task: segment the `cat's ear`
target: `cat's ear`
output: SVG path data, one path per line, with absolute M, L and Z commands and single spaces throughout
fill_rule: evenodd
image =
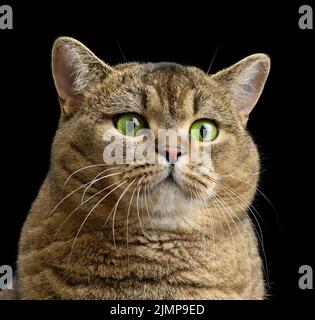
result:
M 246 126 L 248 119 L 250 113 L 256 104 L 262 92 L 270 70 L 270 58 L 264 54 L 255 54 L 250 56 L 249 56 L 233 65 L 211 76 L 218 82 L 230 93 L 239 118 L 243 125 Z
M 88 48 L 78 41 L 72 38 L 66 37 L 59 37 L 54 43 L 52 51 L 52 71 L 55 84 L 62 110 L 66 114 L 73 112 L 80 104 L 84 91 L 88 89 L 89 85 L 94 81 L 100 80 L 106 77 L 112 71 L 111 67 L 107 65 L 93 54 Z

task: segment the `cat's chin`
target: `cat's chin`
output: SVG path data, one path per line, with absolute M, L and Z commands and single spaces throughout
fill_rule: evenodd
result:
M 162 180 L 155 184 L 152 188 L 152 192 L 156 194 L 164 194 L 164 193 L 176 195 L 179 199 L 181 197 L 185 197 L 189 196 L 187 189 L 183 187 L 179 181 L 177 181 L 172 174 L 170 174 L 167 176 Z
M 184 191 L 178 182 L 174 179 L 172 175 L 170 175 L 162 181 L 161 180 L 160 185 L 158 185 L 159 188 L 163 188 L 164 187 L 172 189 L 173 187 L 176 191 L 180 192 L 184 192 Z
M 150 194 L 153 200 L 150 204 L 150 211 L 155 212 L 166 214 L 187 211 L 193 205 L 193 201 L 187 191 L 174 179 L 170 176 L 169 176 L 160 182 L 151 189 Z

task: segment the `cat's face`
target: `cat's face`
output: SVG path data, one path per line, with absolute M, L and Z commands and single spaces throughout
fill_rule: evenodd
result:
M 214 75 L 209 75 L 198 69 L 169 63 L 127 64 L 110 67 L 99 60 L 79 42 L 69 38 L 61 38 L 56 41 L 53 52 L 53 69 L 55 81 L 62 108 L 62 116 L 59 129 L 55 140 L 53 156 L 58 163 L 66 163 L 73 171 L 88 166 L 99 171 L 84 170 L 80 171 L 82 183 L 107 175 L 108 177 L 97 182 L 97 191 L 112 185 L 108 190 L 115 189 L 111 195 L 117 200 L 130 203 L 130 206 L 149 207 L 150 212 L 160 217 L 191 211 L 198 207 L 213 206 L 218 208 L 239 206 L 244 211 L 254 195 L 259 173 L 259 160 L 256 148 L 245 128 L 249 113 L 256 103 L 262 90 L 269 71 L 269 58 L 261 54 L 248 57 L 235 65 Z M 151 158 L 142 158 L 138 161 L 127 161 L 127 154 L 133 144 L 136 155 L 149 139 L 143 132 L 148 132 L 150 139 L 148 147 Z M 117 148 L 115 153 L 105 151 L 108 146 Z M 118 149 L 122 151 L 120 159 L 111 156 L 117 155 Z M 107 160 L 120 163 L 104 164 Z

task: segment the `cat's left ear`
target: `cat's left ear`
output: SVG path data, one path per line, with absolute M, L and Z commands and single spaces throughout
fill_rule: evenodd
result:
M 89 87 L 105 78 L 113 69 L 98 58 L 85 46 L 81 42 L 69 37 L 59 37 L 54 43 L 52 53 L 52 71 L 61 106 L 62 112 L 65 114 L 72 114 L 80 105 L 80 103 L 84 94 L 89 88 Z
M 270 58 L 265 54 L 256 54 L 249 56 L 228 68 L 222 70 L 212 76 L 212 78 L 224 87 L 230 93 L 239 118 L 243 125 L 246 126 L 248 119 L 250 113 L 256 104 L 262 92 L 270 70 Z

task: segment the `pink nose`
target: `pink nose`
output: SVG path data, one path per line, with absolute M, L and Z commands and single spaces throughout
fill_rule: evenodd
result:
M 163 147 L 162 146 L 161 150 L 164 154 L 168 162 L 172 163 L 173 164 L 175 163 L 177 159 L 181 156 L 181 149 L 177 147 L 167 146 Z

